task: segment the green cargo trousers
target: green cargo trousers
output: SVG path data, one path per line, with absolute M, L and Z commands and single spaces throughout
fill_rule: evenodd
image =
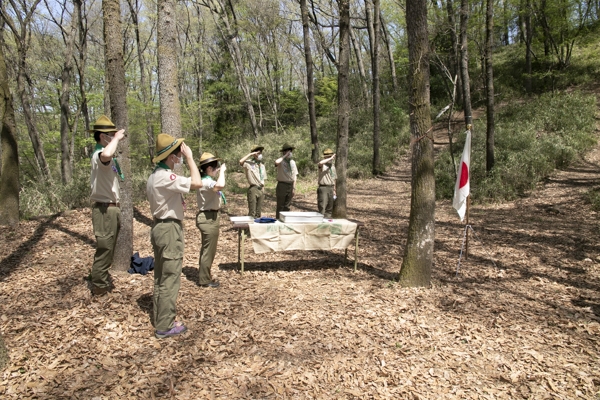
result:
M 218 211 L 199 211 L 196 217 L 196 225 L 201 233 L 201 246 L 199 264 L 199 284 L 204 285 L 212 282 L 211 267 L 215 257 L 218 243 L 220 219 Z
M 256 219 L 261 217 L 262 201 L 263 203 L 264 193 L 261 187 L 254 185 L 249 187 L 247 194 L 249 213 L 248 215 Z
M 318 212 L 324 215 L 324 218 L 331 218 L 333 209 L 333 205 L 334 201 L 333 196 L 333 186 L 320 185 L 317 190 L 317 194 Z
M 151 242 L 153 247 L 155 260 L 154 272 L 153 317 L 154 326 L 157 331 L 169 331 L 173 326 L 176 315 L 176 302 L 180 285 L 180 280 L 182 269 L 182 263 L 184 251 L 184 239 L 182 221 L 175 219 L 168 219 L 164 220 L 155 220 L 154 224 L 151 231 Z
M 280 211 L 289 211 L 291 205 L 293 193 L 293 182 L 284 182 L 278 181 L 276 188 L 276 199 L 277 203 L 276 210 L 276 219 L 279 219 Z
M 112 263 L 114 254 L 114 250 L 120 227 L 120 208 L 115 206 L 99 205 L 101 203 L 96 203 L 92 209 L 92 220 L 94 233 L 96 238 L 97 246 L 91 272 L 91 281 L 94 286 L 100 288 L 108 288 L 110 284 L 108 271 Z

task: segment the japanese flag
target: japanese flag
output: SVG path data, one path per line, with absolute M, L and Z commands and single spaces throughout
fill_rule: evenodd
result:
M 453 206 L 457 211 L 462 222 L 466 213 L 467 199 L 470 193 L 470 163 L 471 141 L 471 131 L 467 129 L 466 135 L 466 139 L 460 165 L 458 171 L 453 200 Z

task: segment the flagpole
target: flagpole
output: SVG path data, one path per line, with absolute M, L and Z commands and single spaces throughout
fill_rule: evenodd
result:
M 464 226 L 468 227 L 469 225 L 469 219 L 470 199 L 470 193 L 467 197 L 466 202 L 466 225 Z M 465 256 L 465 260 L 468 259 L 469 231 L 470 230 L 466 229 L 466 239 Z

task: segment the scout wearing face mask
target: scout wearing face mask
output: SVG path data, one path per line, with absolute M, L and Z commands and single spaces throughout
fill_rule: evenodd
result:
M 247 193 L 248 209 L 248 215 L 256 219 L 261 217 L 262 209 L 262 205 L 264 197 L 263 187 L 267 178 L 267 174 L 265 166 L 262 161 L 263 157 L 262 150 L 263 152 L 264 146 L 252 146 L 249 153 L 240 159 L 239 162 L 240 166 L 244 169 L 249 186 Z

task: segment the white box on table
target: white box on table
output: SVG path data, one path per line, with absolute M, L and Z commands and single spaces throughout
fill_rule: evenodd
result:
M 297 212 L 282 211 L 280 214 L 280 220 L 285 223 L 322 223 L 323 221 L 324 215 L 317 212 Z
M 229 220 L 233 223 L 254 223 L 254 218 L 250 216 L 231 216 Z

